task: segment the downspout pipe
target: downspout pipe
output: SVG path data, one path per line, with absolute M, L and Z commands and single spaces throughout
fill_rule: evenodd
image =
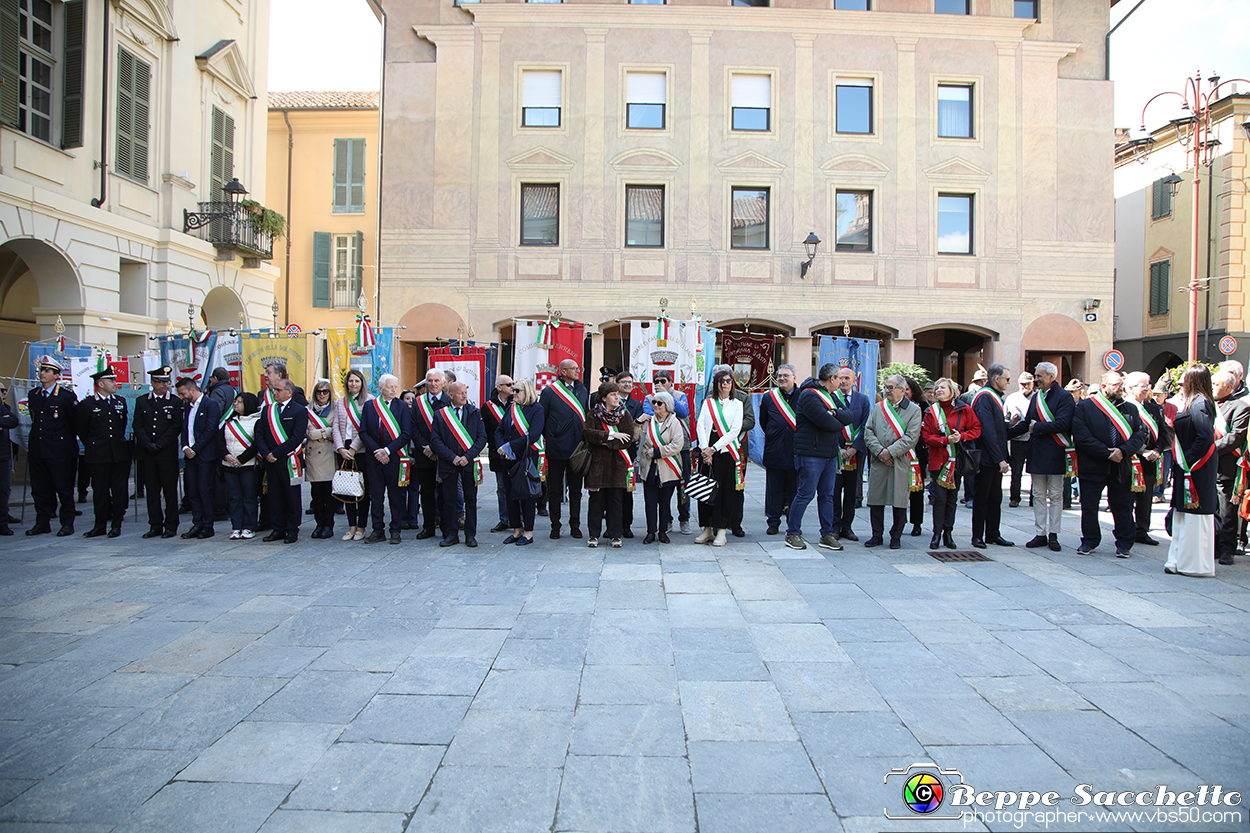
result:
M 382 200 L 384 175 L 383 160 L 384 140 L 385 132 L 383 119 L 385 106 L 385 93 L 386 79 L 385 70 L 388 32 L 387 23 L 387 14 L 380 2 L 370 2 L 382 19 L 382 69 L 379 84 L 378 170 L 377 203 L 377 220 L 375 226 L 375 314 L 374 319 L 378 326 L 382 326 L 381 311 L 381 287 L 380 232 L 382 226 L 383 208 Z
M 286 232 L 284 279 L 284 322 L 289 326 L 289 311 L 291 279 L 290 275 L 291 263 L 291 219 L 292 185 L 293 137 L 293 129 L 289 119 L 289 109 L 283 109 L 282 114 L 288 130 L 288 144 L 286 178 L 286 201 L 285 205 L 287 234 Z
M 103 15 L 102 50 L 103 54 L 101 119 L 100 123 L 101 143 L 100 158 L 98 164 L 100 171 L 100 197 L 91 199 L 91 206 L 103 209 L 107 200 L 108 186 L 107 173 L 108 143 L 109 88 L 109 53 L 110 9 L 111 3 L 105 0 Z

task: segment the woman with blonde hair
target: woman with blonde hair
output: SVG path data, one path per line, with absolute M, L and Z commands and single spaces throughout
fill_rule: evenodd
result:
M 339 469 L 346 468 L 361 472 L 363 481 L 364 463 L 355 459 L 357 453 L 365 450 L 360 435 L 365 405 L 374 397 L 368 393 L 365 377 L 359 370 L 351 369 L 346 374 L 345 383 L 346 395 L 335 403 L 332 427 L 332 438 L 338 457 L 337 464 Z M 370 498 L 366 482 L 364 482 L 364 494 L 358 502 L 345 504 L 349 528 L 341 540 L 363 540 L 370 516 Z
M 511 532 L 502 543 L 523 546 L 532 544 L 535 512 L 538 496 L 517 488 L 521 475 L 528 477 L 530 467 L 535 474 L 540 472 L 540 458 L 537 446 L 541 443 L 544 424 L 544 414 L 533 379 L 523 378 L 514 382 L 514 394 L 496 430 L 495 440 L 499 452 L 511 465 L 504 482 L 508 516 Z M 526 468 L 517 470 L 518 464 Z
M 1194 576 L 1215 576 L 1215 519 L 1220 497 L 1217 487 L 1217 454 L 1215 450 L 1215 432 L 1216 412 L 1210 371 L 1205 365 L 1194 364 L 1187 369 L 1181 379 L 1181 405 L 1174 420 L 1171 541 L 1164 573 Z
M 307 431 L 307 443 L 305 448 L 306 478 L 310 485 L 311 501 L 316 528 L 310 537 L 316 539 L 332 538 L 335 510 L 334 500 L 332 494 L 332 481 L 336 463 L 333 441 L 334 404 L 329 379 L 320 379 L 314 386 L 308 409 L 309 421 Z

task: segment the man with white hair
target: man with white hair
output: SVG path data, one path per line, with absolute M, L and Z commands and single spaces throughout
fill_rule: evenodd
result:
M 1138 371 L 1129 374 L 1126 378 L 1125 388 L 1127 398 L 1137 406 L 1140 419 L 1148 433 L 1145 444 L 1134 462 L 1135 491 L 1133 495 L 1136 526 L 1136 543 L 1148 545 L 1157 545 L 1158 541 L 1149 535 L 1153 505 L 1153 496 L 1156 483 L 1161 479 L 1164 454 L 1171 446 L 1171 434 L 1162 407 L 1155 402 L 1152 396 L 1151 377 L 1147 373 Z M 1136 486 L 1142 487 L 1140 491 L 1136 491 Z
M 466 384 L 458 381 L 448 385 L 450 404 L 438 413 L 429 441 L 437 456 L 443 494 L 442 539 L 439 547 L 450 547 L 459 543 L 457 520 L 457 499 L 462 489 L 465 510 L 465 546 L 472 548 L 477 547 L 477 486 L 479 482 L 476 459 L 486 447 L 486 436 L 480 410 L 468 402 Z
M 1047 547 L 1054 552 L 1062 550 L 1057 538 L 1062 526 L 1062 504 L 1065 479 L 1077 476 L 1076 452 L 1071 433 L 1075 402 L 1071 394 L 1058 383 L 1056 366 L 1048 361 L 1036 365 L 1034 377 L 1036 391 L 1023 418 L 1028 427 L 1028 441 L 1029 445 L 1027 467 L 1032 480 L 1031 501 L 1033 505 L 1036 536 L 1024 545 L 1029 548 Z
M 365 458 L 373 528 L 365 543 L 376 543 L 386 540 L 384 512 L 388 501 L 391 509 L 390 543 L 394 545 L 401 543 L 401 527 L 406 508 L 405 496 L 400 487 L 411 479 L 411 458 L 407 448 L 411 437 L 411 411 L 407 404 L 398 396 L 400 385 L 398 378 L 386 373 L 378 381 L 379 392 L 377 397 L 367 402 L 363 409 L 360 437 L 367 453 Z
M 1246 397 L 1248 393 L 1247 387 L 1244 380 L 1245 374 L 1244 367 L 1241 362 L 1232 359 L 1221 362 L 1218 366 L 1218 371 L 1231 373 L 1234 377 L 1235 381 L 1233 393 L 1231 395 L 1234 399 Z
M 430 437 L 437 411 L 449 405 L 450 400 L 443 390 L 445 377 L 443 371 L 432 369 L 427 372 L 425 391 L 417 396 L 411 409 L 411 437 L 414 448 L 413 467 L 419 483 L 420 499 L 423 523 L 421 529 L 416 536 L 418 540 L 434 537 L 437 527 L 436 517 L 439 504 L 437 474 L 437 457 L 430 444 Z
M 1122 399 L 1124 379 L 1118 372 L 1103 373 L 1098 391 L 1076 405 L 1073 423 L 1073 437 L 1078 453 L 1082 526 L 1081 543 L 1077 550 L 1078 555 L 1090 555 L 1101 541 L 1102 533 L 1099 518 L 1104 488 L 1114 521 L 1114 534 L 1117 558 L 1129 558 L 1136 535 L 1131 486 L 1131 461 L 1145 443 L 1147 434 L 1134 403 Z
M 1241 455 L 1246 447 L 1247 430 L 1250 425 L 1250 403 L 1234 395 L 1237 380 L 1234 372 L 1222 370 L 1211 377 L 1217 410 L 1215 428 L 1215 452 L 1218 456 L 1217 482 L 1221 495 L 1219 503 L 1221 527 L 1216 540 L 1216 555 L 1221 565 L 1233 565 L 1239 524 L 1238 506 L 1235 500 L 1234 489 Z

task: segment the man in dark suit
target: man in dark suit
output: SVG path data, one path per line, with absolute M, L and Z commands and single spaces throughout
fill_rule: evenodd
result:
M 69 386 L 61 387 L 58 380 L 63 368 L 51 355 L 44 355 L 39 362 L 40 387 L 29 394 L 28 401 L 31 418 L 31 427 L 28 444 L 28 456 L 32 494 L 36 515 L 35 524 L 25 535 L 49 534 L 51 520 L 57 513 L 58 498 L 60 503 L 58 537 L 73 535 L 75 511 L 73 495 L 78 446 L 75 431 L 76 398 Z
M 570 536 L 581 539 L 581 497 L 583 476 L 573 471 L 569 465 L 569 460 L 584 435 L 584 426 L 588 409 L 588 392 L 579 380 L 580 369 L 576 361 L 566 359 L 560 363 L 557 379 L 543 389 L 539 399 L 544 411 L 544 439 L 546 451 L 548 504 L 551 539 L 560 539 L 562 503 L 566 488 L 569 502 L 569 518 Z
M 308 414 L 306 407 L 292 400 L 296 385 L 289 379 L 282 379 L 272 390 L 275 402 L 263 409 L 255 431 L 257 455 L 265 465 L 272 531 L 261 540 L 268 542 L 281 540 L 287 544 L 296 543 L 302 518 L 303 446 L 307 434 Z
M 219 426 L 222 417 L 218 404 L 203 394 L 194 378 L 183 377 L 178 380 L 175 388 L 186 405 L 182 434 L 182 453 L 186 461 L 186 483 L 192 516 L 192 528 L 182 535 L 182 539 L 207 538 L 213 537 L 213 507 L 216 471 L 222 454 Z
M 990 544 L 1012 548 L 1013 543 L 1003 538 L 1000 531 L 1003 475 L 1010 471 L 1008 439 L 1025 431 L 1018 414 L 1008 421 L 1004 401 L 1004 394 L 1010 383 L 1010 372 L 1003 364 L 994 363 L 987 371 L 987 384 L 976 392 L 972 400 L 972 407 L 982 429 L 977 442 L 982 454 L 981 465 L 975 479 L 972 520 L 972 546 L 983 550 Z
M 270 364 L 265 370 L 266 391 L 262 397 L 262 404 L 271 404 L 276 399 L 273 394 L 281 381 L 289 379 L 287 367 L 282 364 Z M 304 390 L 295 384 L 292 400 L 297 404 L 306 408 L 308 404 Z
M 1125 388 L 1126 398 L 1137 407 L 1139 418 L 1147 432 L 1146 440 L 1133 465 L 1141 468 L 1143 491 L 1133 493 L 1136 528 L 1136 544 L 1157 545 L 1158 541 L 1149 535 L 1152 514 L 1154 490 L 1161 470 L 1163 456 L 1171 447 L 1171 435 L 1162 406 L 1155 402 L 1152 395 L 1150 374 L 1135 371 L 1126 377 Z
M 1029 548 L 1047 547 L 1054 552 L 1062 550 L 1056 535 L 1061 531 L 1064 483 L 1075 448 L 1071 438 L 1072 422 L 1075 405 L 1072 395 L 1057 382 L 1057 366 L 1048 361 L 1037 364 L 1033 378 L 1036 392 L 1030 399 L 1023 421 L 1028 431 L 1027 469 L 1031 477 L 1031 493 L 1036 535 L 1024 545 Z
M 850 415 L 851 421 L 844 425 L 841 449 L 841 467 L 834 489 L 834 510 L 839 532 L 835 533 L 840 539 L 858 541 L 858 537 L 852 530 L 857 505 L 861 496 L 866 448 L 863 430 L 873 404 L 868 397 L 856 389 L 856 373 L 851 367 L 841 367 L 838 372 L 838 389 L 832 395 L 836 405 Z
M 500 454 L 495 435 L 496 431 L 503 420 L 513 396 L 513 382 L 511 376 L 501 375 L 497 377 L 495 387 L 481 409 L 487 439 L 490 468 L 495 478 L 499 521 L 490 531 L 495 534 L 509 529 L 505 484 L 512 464 Z
M 456 504 L 459 484 L 463 489 L 465 510 L 465 545 L 476 548 L 476 514 L 477 482 L 475 460 L 486 446 L 486 435 L 480 411 L 467 401 L 467 386 L 459 381 L 449 385 L 450 405 L 438 412 L 430 438 L 431 445 L 437 456 L 443 494 L 443 539 L 439 546 L 446 547 L 458 544 Z
M 184 419 L 183 402 L 169 392 L 172 368 L 164 366 L 148 372 L 153 392 L 136 400 L 133 428 L 135 454 L 146 487 L 149 530 L 142 537 L 173 538 L 178 525 L 177 494 L 179 440 Z
M 1077 403 L 1073 420 L 1073 436 L 1078 455 L 1082 528 L 1081 544 L 1076 553 L 1082 555 L 1091 554 L 1101 541 L 1101 530 L 1098 518 L 1104 487 L 1113 517 L 1117 557 L 1129 558 L 1136 535 L 1131 486 L 1131 459 L 1146 443 L 1147 432 L 1134 405 L 1123 398 L 1123 377 L 1115 371 L 1103 374 L 1098 393 Z
M 786 364 L 779 367 L 775 375 L 778 386 L 762 396 L 758 420 L 764 435 L 762 458 L 766 479 L 764 507 L 767 525 L 766 534 L 775 535 L 779 533 L 781 516 L 791 506 L 797 490 L 798 480 L 794 449 L 794 438 L 797 421 L 795 402 L 798 392 L 796 381 L 796 370 L 793 365 Z
M 437 480 L 437 457 L 430 444 L 430 436 L 437 411 L 451 404 L 444 390 L 444 373 L 438 370 L 429 370 L 426 375 L 426 388 L 424 393 L 418 395 L 411 408 L 411 439 L 414 450 L 413 467 L 419 484 L 422 515 L 422 528 L 415 537 L 419 540 L 434 537 L 436 529 L 439 499 L 439 486 Z
M 12 455 L 10 437 L 10 430 L 19 427 L 19 421 L 16 412 L 7 404 L 8 386 L 0 379 L 0 514 L 0 536 L 10 536 L 14 534 L 9 525 L 10 517 L 8 510 L 12 478 Z
M 130 445 L 126 438 L 127 418 L 127 402 L 117 395 L 116 371 L 109 366 L 91 376 L 96 386 L 94 395 L 79 403 L 76 410 L 76 432 L 84 447 L 84 462 L 89 473 L 94 499 L 94 526 L 82 535 L 89 538 L 107 534 L 111 538 L 119 537 L 128 497 L 128 483 L 131 458 Z
M 1239 381 L 1233 372 L 1222 370 L 1211 377 L 1217 412 L 1215 426 L 1215 453 L 1218 457 L 1217 484 L 1220 493 L 1219 508 L 1220 529 L 1216 537 L 1215 554 L 1221 565 L 1233 565 L 1239 526 L 1238 506 L 1233 493 L 1240 457 L 1246 447 L 1247 432 L 1250 427 L 1250 403 L 1233 395 Z
M 360 437 L 367 451 L 365 471 L 371 503 L 373 530 L 364 542 L 376 543 L 386 540 L 384 511 L 388 502 L 391 514 L 390 543 L 394 545 L 401 543 L 401 529 L 406 510 L 406 496 L 401 486 L 405 479 L 412 480 L 412 467 L 407 445 L 413 437 L 411 408 L 398 396 L 400 385 L 397 377 L 386 373 L 379 380 L 379 395 L 364 406 Z M 432 507 L 423 493 L 422 504 L 432 522 Z M 455 525 L 457 516 L 453 510 L 450 521 Z
M 633 397 L 632 393 L 635 383 L 633 375 L 628 370 L 616 374 L 614 378 L 619 388 L 620 400 L 637 426 L 651 418 L 645 413 L 643 401 Z M 634 493 L 627 490 L 622 499 L 622 529 L 624 538 L 634 538 L 631 528 L 633 517 Z M 631 459 L 637 461 L 638 444 L 635 440 L 627 449 Z

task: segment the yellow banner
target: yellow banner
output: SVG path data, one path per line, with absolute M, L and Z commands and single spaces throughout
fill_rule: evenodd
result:
M 356 334 L 354 330 L 331 329 L 326 331 L 329 364 L 328 373 L 331 383 L 334 397 L 336 401 L 345 395 L 345 385 L 346 375 L 352 366 L 352 357 L 350 349 L 355 343 Z
M 262 380 L 266 368 L 274 364 L 285 364 L 289 376 L 298 386 L 308 389 L 306 354 L 308 339 L 302 334 L 294 338 L 283 335 L 275 338 L 265 334 L 246 334 L 241 339 L 240 345 L 242 360 L 242 381 L 244 390 L 258 392 L 264 391 L 265 385 Z

